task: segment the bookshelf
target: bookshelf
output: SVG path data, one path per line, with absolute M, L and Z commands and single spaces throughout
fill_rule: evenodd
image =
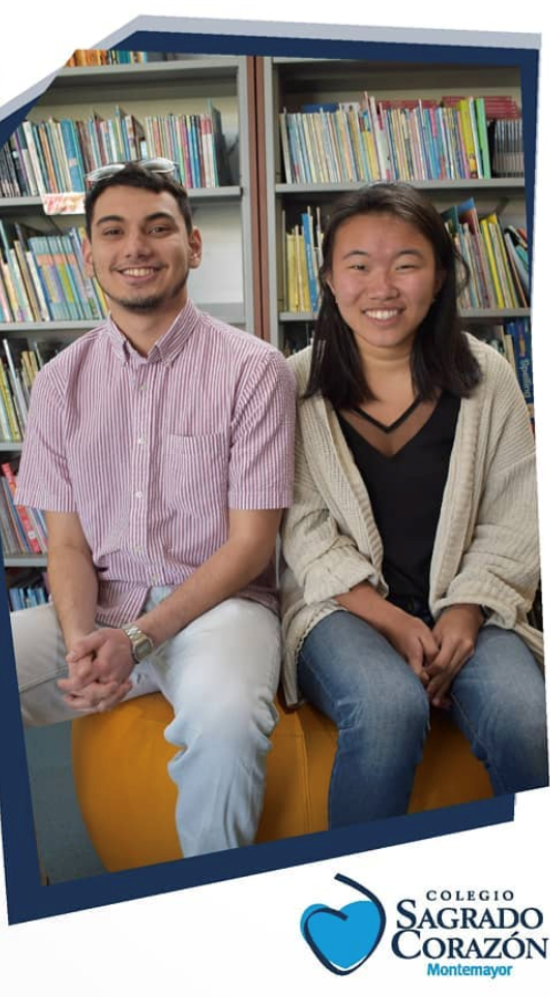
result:
M 55 120 L 87 121 L 93 114 L 106 121 L 115 120 L 117 107 L 145 127 L 147 117 L 154 122 L 172 115 L 187 123 L 209 114 L 213 106 L 220 114 L 226 154 L 225 171 L 221 172 L 219 156 L 207 180 L 218 180 L 219 186 L 188 186 L 195 224 L 202 230 L 204 251 L 201 267 L 189 275 L 190 294 L 197 305 L 214 316 L 253 333 L 257 319 L 254 294 L 251 181 L 249 68 L 246 57 L 212 56 L 177 56 L 165 61 L 152 61 L 113 65 L 67 67 L 63 69 L 29 113 L 27 119 L 35 124 Z M 15 357 L 28 346 L 63 346 L 96 325 L 99 319 L 82 320 L 0 321 L 0 341 L 6 338 Z M 84 225 L 83 215 L 48 214 L 46 199 L 35 192 L 0 196 L 0 219 L 7 223 L 17 223 L 44 234 L 66 234 L 71 227 Z M 11 569 L 42 569 L 47 565 L 44 553 L 28 552 L 4 550 L 5 566 Z M 0 432 L 0 463 L 10 462 L 16 467 L 23 443 L 5 440 Z M 158 147 L 135 156 L 168 154 Z M 67 189 L 81 190 L 75 181 Z M 197 146 L 199 157 L 206 153 Z
M 339 194 L 362 187 L 366 180 L 290 182 L 280 136 L 280 112 L 296 113 L 306 104 L 356 103 L 365 90 L 378 101 L 431 102 L 467 96 L 521 99 L 519 71 L 507 67 L 318 59 L 262 58 L 253 61 L 245 58 L 189 56 L 164 61 L 64 68 L 28 116 L 35 123 L 49 119 L 85 120 L 92 112 L 105 120 L 113 120 L 118 107 L 141 123 L 149 116 L 204 114 L 211 103 L 219 110 L 228 152 L 228 173 L 222 186 L 189 188 L 196 223 L 203 233 L 204 257 L 201 268 L 190 275 L 190 293 L 197 304 L 216 317 L 256 333 L 286 351 L 306 346 L 315 319 L 312 309 L 290 310 L 285 300 L 283 220 L 294 226 L 308 207 L 325 215 Z M 525 189 L 522 175 L 482 177 L 462 176 L 414 179 L 413 184 L 427 193 L 441 213 L 473 196 L 480 216 L 496 213 L 506 224 L 525 227 Z M 28 344 L 65 344 L 97 324 L 95 320 L 0 321 L 0 340 L 6 338 L 16 353 Z M 0 197 L 0 218 L 12 223 L 27 224 L 42 233 L 63 233 L 83 220 L 77 216 L 46 215 L 43 197 L 30 193 Z M 489 339 L 502 323 L 529 318 L 529 307 L 471 307 L 462 310 L 465 328 Z M 6 556 L 8 566 L 43 566 L 45 557 L 34 554 Z M 0 462 L 17 461 L 22 442 L 0 442 Z
M 413 133 L 412 108 L 420 99 L 425 107 L 446 97 L 451 108 L 458 97 L 490 97 L 493 105 L 509 96 L 521 107 L 520 71 L 496 66 L 456 65 L 286 58 L 263 59 L 266 148 L 267 309 L 270 341 L 286 352 L 306 346 L 314 318 L 312 310 L 289 309 L 285 275 L 285 234 L 300 222 L 301 216 L 308 208 L 324 217 L 339 194 L 361 188 L 368 179 L 321 182 L 297 182 L 299 139 L 295 138 L 293 155 L 287 123 L 290 116 L 308 106 L 310 121 L 314 107 L 331 108 L 340 104 L 357 106 L 365 91 L 386 107 L 399 101 L 406 110 L 408 135 Z M 525 227 L 525 187 L 523 176 L 445 176 L 440 179 L 412 177 L 405 172 L 404 145 L 398 146 L 397 132 L 392 132 L 395 140 L 393 163 L 403 170 L 390 178 L 407 180 L 428 194 L 439 211 L 443 212 L 473 197 L 480 217 L 495 212 L 504 224 Z M 462 309 L 464 326 L 474 333 L 487 336 L 491 327 L 514 319 L 529 318 L 529 309 L 519 302 L 516 308 L 481 307 Z M 335 145 L 319 123 L 316 131 L 310 123 L 302 130 L 302 173 L 308 150 L 313 160 L 312 173 L 318 166 L 322 148 L 328 156 Z M 287 154 L 280 136 L 284 126 L 279 116 L 286 110 Z M 361 169 L 359 144 L 349 148 L 356 154 L 355 169 Z M 420 171 L 420 155 L 411 156 L 409 143 L 409 174 L 415 161 Z M 343 155 L 333 168 L 345 168 Z M 364 156 L 364 169 L 370 168 L 368 157 Z M 343 146 L 345 133 L 341 130 L 339 137 Z M 453 161 L 451 169 L 459 173 Z M 449 141 L 449 158 L 453 149 Z
M 218 187 L 189 189 L 195 222 L 203 233 L 206 255 L 201 268 L 190 276 L 190 291 L 196 303 L 212 313 L 251 331 L 255 330 L 252 272 L 250 178 L 250 155 L 248 133 L 248 111 L 249 101 L 246 59 L 229 57 L 195 58 L 190 57 L 163 62 L 65 68 L 58 75 L 48 90 L 29 113 L 28 120 L 35 123 L 55 119 L 86 120 L 92 113 L 105 120 L 113 120 L 117 106 L 143 124 L 147 117 L 174 115 L 196 115 L 206 113 L 210 100 L 220 113 L 229 158 L 230 182 Z M 0 197 L 0 216 L 9 221 L 22 221 L 41 231 L 66 230 L 72 225 L 83 223 L 79 216 L 45 217 L 40 196 Z

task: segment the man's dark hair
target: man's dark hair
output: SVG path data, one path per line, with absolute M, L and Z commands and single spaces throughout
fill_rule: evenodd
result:
M 468 396 L 481 377 L 480 368 L 469 347 L 467 339 L 461 328 L 457 305 L 457 264 L 461 265 L 467 284 L 469 271 L 446 228 L 443 219 L 427 197 L 408 184 L 383 182 L 370 185 L 340 198 L 330 212 L 322 246 L 323 263 L 320 272 L 322 294 L 320 308 L 315 327 L 310 374 L 304 398 L 320 393 L 338 409 L 354 407 L 373 397 L 364 375 L 360 354 L 353 332 L 341 315 L 327 280 L 331 272 L 336 234 L 343 223 L 356 216 L 390 215 L 412 226 L 428 240 L 434 252 L 437 273 L 443 277 L 442 285 L 416 335 L 411 356 L 411 370 L 414 388 L 421 398 L 433 398 L 438 390 L 446 390 L 460 397 Z
M 99 180 L 89 191 L 85 199 L 85 214 L 86 234 L 91 238 L 92 221 L 96 202 L 103 192 L 111 187 L 122 186 L 148 190 L 158 194 L 164 191 L 172 194 L 177 203 L 181 214 L 185 222 L 187 232 L 190 236 L 193 228 L 191 206 L 187 192 L 183 186 L 168 176 L 150 171 L 135 163 L 127 163 L 123 169 L 104 179 Z

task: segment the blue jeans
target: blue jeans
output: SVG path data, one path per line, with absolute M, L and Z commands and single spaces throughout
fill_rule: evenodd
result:
M 340 732 L 329 792 L 329 826 L 333 828 L 407 813 L 416 767 L 421 759 L 429 724 L 429 703 L 422 684 L 405 661 L 380 633 L 352 613 L 337 611 L 315 625 L 303 644 L 298 660 L 298 681 L 304 697 L 332 719 Z M 457 675 L 451 689 L 451 717 L 468 739 L 475 756 L 484 763 L 496 795 L 548 785 L 544 683 L 541 672 L 527 647 L 515 633 L 488 625 L 479 632 L 474 654 Z

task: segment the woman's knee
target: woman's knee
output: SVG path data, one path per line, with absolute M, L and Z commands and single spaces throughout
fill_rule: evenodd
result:
M 390 695 L 386 689 L 381 696 L 380 690 L 370 690 L 363 695 L 356 694 L 337 703 L 334 712 L 334 720 L 340 731 L 353 730 L 355 734 L 362 732 L 365 740 L 370 742 L 374 739 L 387 740 L 389 744 L 401 743 L 407 745 L 423 744 L 429 725 L 429 702 L 422 686 L 411 672 L 413 680 L 394 687 Z

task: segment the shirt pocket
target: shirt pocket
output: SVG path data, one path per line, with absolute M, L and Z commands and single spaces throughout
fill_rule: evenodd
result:
M 164 439 L 162 466 L 162 485 L 163 499 L 169 509 L 177 509 L 185 513 L 204 516 L 210 519 L 213 513 L 218 514 L 227 507 L 228 453 L 225 434 L 208 434 L 206 435 L 184 436 L 169 435 Z

